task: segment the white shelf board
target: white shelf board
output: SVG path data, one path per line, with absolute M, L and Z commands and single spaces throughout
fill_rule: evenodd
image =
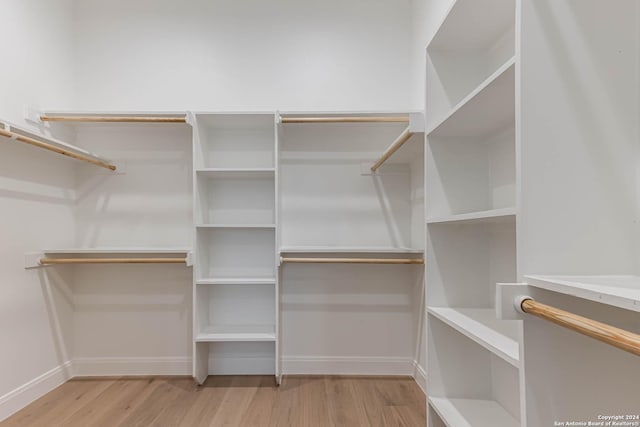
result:
M 440 136 L 445 137 L 449 136 L 468 137 L 473 136 L 480 137 L 505 128 L 514 122 L 515 118 L 515 57 L 512 57 L 451 110 L 445 117 L 434 125 L 428 132 L 428 137 Z
M 525 277 L 529 286 L 535 287 L 581 298 L 633 311 L 640 312 L 640 276 L 628 275 L 586 276 L 567 276 L 529 275 Z
M 196 169 L 197 177 L 210 178 L 228 179 L 235 178 L 274 178 L 275 174 L 275 168 L 206 168 L 202 169 Z
M 518 321 L 506 321 L 497 319 L 495 309 L 429 307 L 428 312 L 454 329 L 498 356 L 515 367 L 519 367 Z
M 432 218 L 427 220 L 427 224 L 437 224 L 484 223 L 511 222 L 515 220 L 516 211 L 515 207 L 510 207 L 506 208 L 497 209 L 473 212 L 461 214 L 457 214 L 444 217 Z
M 196 280 L 196 284 L 203 285 L 270 285 L 275 284 L 275 278 L 205 278 Z
M 368 253 L 391 254 L 423 254 L 425 250 L 419 249 L 387 247 L 350 247 L 316 246 L 284 246 L 279 249 L 281 254 L 284 253 Z
M 207 327 L 196 336 L 196 342 L 248 342 L 275 341 L 275 329 L 274 325 L 212 325 Z
M 47 249 L 41 251 L 46 254 L 84 254 L 89 255 L 112 254 L 186 254 L 191 252 L 192 248 L 180 247 L 160 247 L 156 248 L 152 247 L 105 247 L 101 248 L 69 248 Z
M 445 424 L 450 427 L 519 427 L 520 423 L 495 401 L 472 399 L 454 399 L 429 397 L 428 402 Z
M 147 110 L 141 111 L 123 111 L 107 110 L 103 111 L 97 110 L 46 110 L 41 114 L 54 117 L 59 116 L 82 117 L 88 116 L 121 117 L 157 117 L 182 118 L 187 115 L 187 111 L 151 111 Z
M 458 0 L 451 3 L 451 6 L 428 45 L 428 50 L 466 50 L 476 50 L 489 48 L 515 25 L 515 3 L 511 0 L 484 0 L 480 2 L 476 0 Z
M 75 110 L 71 111 L 55 110 L 47 110 L 38 114 L 37 121 L 35 117 L 30 117 L 40 124 L 39 115 L 45 115 L 51 117 L 114 117 L 123 118 L 146 117 L 151 117 L 183 119 L 187 119 L 187 111 L 97 111 L 93 110 L 87 111 L 81 111 Z M 79 128 L 114 126 L 124 126 L 128 127 L 135 126 L 156 126 L 160 125 L 165 126 L 180 126 L 178 127 L 191 126 L 186 122 L 168 122 L 164 123 L 152 122 L 106 122 L 62 121 L 60 122 L 54 122 L 55 124 Z
M 14 124 L 5 120 L 0 119 L 0 128 L 4 130 L 13 132 L 20 135 L 41 141 L 61 149 L 89 157 L 93 159 L 108 163 L 110 163 L 110 161 L 94 153 L 88 151 L 82 148 L 57 139 Z
M 231 224 L 228 223 L 224 224 L 200 224 L 196 225 L 196 228 L 213 229 L 217 228 L 232 229 L 275 229 L 275 224 Z

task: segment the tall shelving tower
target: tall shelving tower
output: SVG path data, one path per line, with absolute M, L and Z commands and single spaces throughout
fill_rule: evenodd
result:
M 427 249 L 426 266 L 428 335 L 427 339 L 428 413 L 430 426 L 520 426 L 519 338 L 521 326 L 518 322 L 497 320 L 494 305 L 496 283 L 516 281 L 517 151 L 516 147 L 515 80 L 517 63 L 516 46 L 516 0 L 456 0 L 427 47 L 427 112 L 426 187 Z
M 276 268 L 276 162 L 277 164 L 275 113 L 195 113 L 190 119 L 194 128 L 194 268 L 195 276 L 193 294 L 194 321 L 193 325 L 194 351 L 193 375 L 200 384 L 211 374 L 274 374 L 279 379 L 277 351 L 278 331 L 277 325 L 278 299 Z

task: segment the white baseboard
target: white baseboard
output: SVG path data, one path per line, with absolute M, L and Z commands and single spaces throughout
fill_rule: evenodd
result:
M 89 376 L 136 376 L 157 375 L 161 376 L 186 375 L 191 376 L 192 372 L 191 364 L 193 360 L 189 357 L 112 357 L 108 358 L 77 358 L 73 360 L 73 370 L 74 376 L 82 377 Z
M 42 396 L 64 383 L 73 376 L 72 362 L 69 361 L 57 367 L 56 367 L 34 379 L 0 397 L 0 422 Z
M 284 375 L 303 375 L 307 374 L 314 375 L 391 375 L 414 376 L 414 360 L 410 358 L 394 357 L 328 357 L 290 356 L 282 358 L 282 370 Z
M 416 382 L 420 387 L 426 396 L 427 382 L 427 377 L 426 372 L 422 366 L 416 361 L 414 363 L 415 368 L 414 371 L 414 375 L 413 375 Z

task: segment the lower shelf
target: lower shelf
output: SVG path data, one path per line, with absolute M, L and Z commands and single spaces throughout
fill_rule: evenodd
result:
M 519 367 L 518 326 L 518 321 L 497 320 L 494 309 L 489 309 L 429 307 L 428 312 L 469 338 L 487 349 L 515 367 Z
M 276 341 L 275 329 L 273 325 L 214 325 L 207 327 L 196 336 L 196 342 L 257 342 Z
M 429 398 L 429 403 L 434 410 L 448 427 L 517 427 L 521 424 L 514 418 L 501 406 L 497 402 L 488 400 L 463 399 Z

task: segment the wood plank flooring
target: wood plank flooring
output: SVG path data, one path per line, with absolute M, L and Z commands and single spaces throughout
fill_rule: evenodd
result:
M 136 378 L 74 379 L 64 384 L 0 423 L 0 427 L 87 427 L 91 426 L 108 427 L 126 426 L 181 427 L 220 426 L 263 427 L 426 427 L 426 398 L 412 378 L 374 377 L 295 376 L 285 377 L 280 387 L 275 386 L 273 376 L 212 376 L 200 387 L 190 378 Z

